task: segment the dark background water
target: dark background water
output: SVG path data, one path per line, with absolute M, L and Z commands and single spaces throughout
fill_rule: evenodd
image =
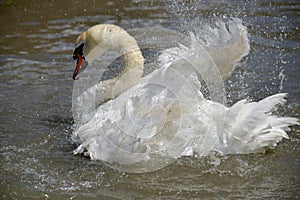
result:
M 71 108 L 72 104 L 72 89 L 73 85 L 72 74 L 74 65 L 72 54 L 76 38 L 82 31 L 95 24 L 102 23 L 114 23 L 126 29 L 148 27 L 162 27 L 182 31 L 187 30 L 196 30 L 202 24 L 207 23 L 216 18 L 239 17 L 248 28 L 251 48 L 250 54 L 239 64 L 230 80 L 226 82 L 229 105 L 242 97 L 257 100 L 277 92 L 289 92 L 287 105 L 281 109 L 280 115 L 299 117 L 300 106 L 300 91 L 299 87 L 300 73 L 300 32 L 299 28 L 300 6 L 299 1 L 260 0 L 252 1 L 137 1 L 132 0 L 110 1 L 106 0 L 96 1 L 41 1 L 1 0 L 0 5 L 1 40 L 0 71 L 0 192 L 1 199 L 94 199 L 162 199 L 219 198 L 255 198 L 268 197 L 274 199 L 299 198 L 300 194 L 300 144 L 299 127 L 294 127 L 289 133 L 291 139 L 282 141 L 275 150 L 266 154 L 248 155 L 234 155 L 219 157 L 213 154 L 205 158 L 183 158 L 163 169 L 155 172 L 143 174 L 129 174 L 116 171 L 98 162 L 91 162 L 88 158 L 73 155 L 74 146 L 70 139 L 72 122 Z

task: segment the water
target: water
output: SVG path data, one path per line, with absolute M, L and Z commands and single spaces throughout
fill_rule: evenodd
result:
M 92 25 L 99 23 L 112 23 L 120 25 L 126 29 L 148 27 L 162 27 L 180 30 L 184 26 L 192 27 L 193 22 L 210 22 L 212 18 L 235 17 L 242 19 L 248 28 L 251 46 L 251 52 L 237 68 L 230 80 L 226 82 L 229 105 L 242 97 L 257 100 L 280 91 L 289 93 L 287 106 L 281 109 L 280 115 L 286 115 L 298 117 L 300 112 L 299 67 L 300 62 L 299 17 L 300 4 L 296 1 L 283 2 L 278 0 L 236 1 L 170 1 L 135 1 L 131 0 L 115 1 L 86 1 L 82 3 L 74 1 L 50 1 L 46 2 L 28 1 L 8 1 L 0 1 L 1 42 L 0 95 L 1 100 L 0 115 L 1 124 L 0 141 L 0 194 L 2 199 L 140 199 L 147 198 L 151 199 L 232 198 L 259 198 L 266 197 L 274 199 L 300 198 L 300 179 L 299 175 L 300 159 L 300 144 L 299 127 L 295 127 L 289 132 L 290 140 L 283 140 L 274 151 L 261 155 L 235 155 L 220 157 L 213 153 L 205 158 L 182 158 L 162 170 L 143 174 L 133 174 L 118 172 L 99 162 L 90 161 L 88 158 L 71 154 L 75 147 L 70 138 L 72 122 L 71 110 L 73 81 L 72 74 L 74 65 L 72 54 L 77 35 Z

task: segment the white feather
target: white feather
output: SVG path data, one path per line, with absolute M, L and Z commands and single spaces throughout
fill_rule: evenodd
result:
M 207 85 L 216 83 L 216 79 L 229 77 L 235 66 L 249 51 L 249 43 L 246 28 L 237 18 L 226 22 L 217 22 L 217 28 L 208 27 L 196 34 L 192 33 L 189 35 L 191 44 L 187 45 L 180 44 L 176 47 L 163 51 L 159 58 L 160 68 L 140 79 L 137 72 L 131 76 L 129 72 L 136 72 L 129 68 L 139 63 L 139 73 L 143 67 L 143 61 L 141 52 L 131 52 L 130 57 L 123 57 L 133 63 L 125 62 L 128 75 L 124 77 L 118 88 L 122 89 L 123 83 L 129 80 L 130 84 L 126 86 L 124 91 L 120 90 L 117 96 L 95 109 L 93 113 L 83 112 L 83 119 L 88 119 L 74 131 L 74 136 L 79 138 L 82 143 L 73 153 L 81 153 L 85 151 L 93 160 L 102 160 L 108 162 L 129 165 L 138 163 L 145 167 L 149 161 L 151 170 L 155 169 L 165 157 L 177 158 L 183 155 L 190 155 L 196 153 L 203 157 L 213 150 L 225 154 L 238 154 L 265 152 L 265 147 L 272 148 L 283 138 L 288 138 L 287 132 L 290 125 L 299 125 L 298 119 L 288 117 L 278 117 L 272 114 L 277 105 L 285 103 L 285 94 L 277 94 L 266 98 L 258 102 L 249 102 L 245 100 L 241 100 L 229 108 L 222 104 L 205 99 L 200 90 L 201 85 L 197 76 L 199 71 Z M 78 106 L 90 99 L 95 102 L 94 96 L 87 92 L 82 94 L 85 98 L 78 98 Z M 133 41 L 132 37 L 126 34 L 121 36 L 115 40 L 121 42 L 121 47 L 127 50 L 126 36 Z M 110 25 L 105 25 L 112 28 L 123 33 L 123 29 Z M 96 26 L 90 31 L 97 30 L 104 26 Z M 217 73 L 213 74 L 211 69 L 217 69 Z M 109 86 L 113 89 L 110 82 L 104 82 Z M 99 48 L 102 44 L 95 44 Z M 106 92 L 105 87 L 100 87 Z M 102 34 L 110 34 L 109 31 Z M 90 42 L 95 42 L 91 38 Z
M 258 102 L 252 102 L 250 103 L 245 100 L 239 101 L 226 111 L 226 117 L 223 132 L 220 136 L 220 142 L 215 146 L 214 150 L 221 152 L 223 154 L 233 154 L 238 153 L 242 154 L 258 152 L 264 152 L 266 147 L 271 148 L 275 147 L 278 142 L 282 140 L 282 138 L 289 138 L 286 132 L 289 130 L 289 126 L 294 125 L 299 125 L 297 118 L 285 117 L 279 117 L 272 115 L 271 111 L 276 111 L 276 106 L 285 103 L 285 99 L 286 94 L 282 93 L 280 94 L 276 94 L 266 98 Z

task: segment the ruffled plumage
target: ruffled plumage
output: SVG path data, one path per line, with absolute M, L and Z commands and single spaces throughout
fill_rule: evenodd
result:
M 158 59 L 160 68 L 140 79 L 134 81 L 135 85 L 125 88 L 111 99 L 101 105 L 91 113 L 84 109 L 75 110 L 77 127 L 73 134 L 79 140 L 80 145 L 74 152 L 75 154 L 84 152 L 93 160 L 101 160 L 111 164 L 126 165 L 135 165 L 141 167 L 141 171 L 148 171 L 162 165 L 165 159 L 171 158 L 175 159 L 181 156 L 196 154 L 204 157 L 211 151 L 217 151 L 223 154 L 239 154 L 264 152 L 265 147 L 272 148 L 283 138 L 288 138 L 289 126 L 299 124 L 298 119 L 287 117 L 278 117 L 271 112 L 276 110 L 276 106 L 284 104 L 286 94 L 276 94 L 257 102 L 249 102 L 243 99 L 230 107 L 223 106 L 220 94 L 224 93 L 223 79 L 229 77 L 235 66 L 249 51 L 249 43 L 246 28 L 237 18 L 226 22 L 217 22 L 217 28 L 206 27 L 198 33 L 190 33 L 190 45 L 180 44 L 176 47 L 163 51 Z M 98 85 L 83 92 L 76 100 L 80 106 L 84 106 L 83 102 L 93 99 L 101 86 Z M 214 98 L 210 100 L 205 99 L 200 90 L 201 86 L 199 78 L 203 79 L 209 87 L 210 91 Z M 113 38 L 105 35 L 97 34 L 96 37 Z M 97 49 L 101 48 L 100 44 L 93 44 Z M 98 38 L 91 41 L 104 41 Z M 133 62 L 124 62 L 128 65 Z M 115 28 L 110 25 L 110 29 Z

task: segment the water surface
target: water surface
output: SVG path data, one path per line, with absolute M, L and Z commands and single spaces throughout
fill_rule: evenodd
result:
M 271 94 L 282 92 L 289 93 L 287 105 L 277 114 L 299 117 L 300 110 L 299 69 L 300 61 L 299 16 L 300 4 L 296 1 L 263 0 L 249 1 L 183 1 L 136 1 L 132 0 L 114 1 L 105 0 L 99 1 L 44 1 L 0 1 L 1 42 L 0 69 L 0 97 L 1 101 L 0 112 L 0 191 L 1 199 L 115 199 L 183 199 L 200 198 L 205 199 L 226 198 L 259 198 L 266 197 L 274 199 L 300 198 L 300 144 L 299 127 L 294 127 L 289 133 L 291 139 L 282 141 L 275 150 L 266 154 L 218 156 L 213 153 L 205 158 L 182 158 L 163 169 L 155 172 L 142 174 L 133 174 L 118 172 L 97 161 L 91 161 L 85 157 L 71 154 L 75 147 L 70 138 L 72 122 L 72 89 L 73 85 L 72 74 L 74 65 L 72 54 L 77 35 L 96 23 L 114 23 L 127 29 L 147 27 L 162 27 L 177 30 L 195 30 L 204 23 L 209 23 L 216 18 L 239 17 L 248 28 L 251 48 L 250 54 L 237 67 L 230 80 L 226 82 L 229 105 L 241 98 L 258 100 Z

